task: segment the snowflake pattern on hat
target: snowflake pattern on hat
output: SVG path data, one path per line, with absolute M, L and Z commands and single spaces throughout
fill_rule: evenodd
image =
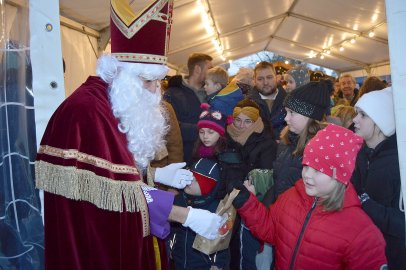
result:
M 347 185 L 350 179 L 355 166 L 356 156 L 363 143 L 363 138 L 345 128 L 330 123 L 325 129 L 321 130 L 310 140 L 305 149 L 304 152 L 302 164 L 313 168 L 325 174 L 330 176 Z

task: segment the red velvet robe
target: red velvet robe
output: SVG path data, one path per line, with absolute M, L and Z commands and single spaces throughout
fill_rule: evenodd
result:
M 50 120 L 42 140 L 36 163 L 36 175 L 37 187 L 45 190 L 45 261 L 46 269 L 70 270 L 131 269 L 169 269 L 163 241 L 149 235 L 149 222 L 148 209 L 140 188 L 141 178 L 135 165 L 132 154 L 127 149 L 126 135 L 118 131 L 118 121 L 113 115 L 108 97 L 107 84 L 98 77 L 89 77 L 87 81 L 62 103 Z

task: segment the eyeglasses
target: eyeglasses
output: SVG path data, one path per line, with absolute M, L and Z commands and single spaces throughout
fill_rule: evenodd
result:
M 234 124 L 237 126 L 242 126 L 240 125 L 248 126 L 254 123 L 254 121 L 250 119 L 247 119 L 243 120 L 237 117 L 237 118 L 234 119 Z

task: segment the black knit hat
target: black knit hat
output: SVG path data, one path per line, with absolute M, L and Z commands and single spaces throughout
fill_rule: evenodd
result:
M 323 80 L 318 82 L 310 82 L 304 85 L 297 88 L 288 94 L 284 101 L 284 106 L 300 114 L 313 119 L 321 121 L 327 110 L 330 105 L 330 94 L 332 86 L 332 82 L 329 80 Z

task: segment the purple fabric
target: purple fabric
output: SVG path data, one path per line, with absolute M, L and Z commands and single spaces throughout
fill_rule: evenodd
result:
M 173 193 L 161 190 L 147 186 L 143 186 L 142 189 L 148 206 L 150 223 L 150 230 L 151 234 L 161 239 L 163 239 L 167 237 L 170 231 L 170 226 L 168 220 L 169 215 L 173 205 L 174 197 Z

